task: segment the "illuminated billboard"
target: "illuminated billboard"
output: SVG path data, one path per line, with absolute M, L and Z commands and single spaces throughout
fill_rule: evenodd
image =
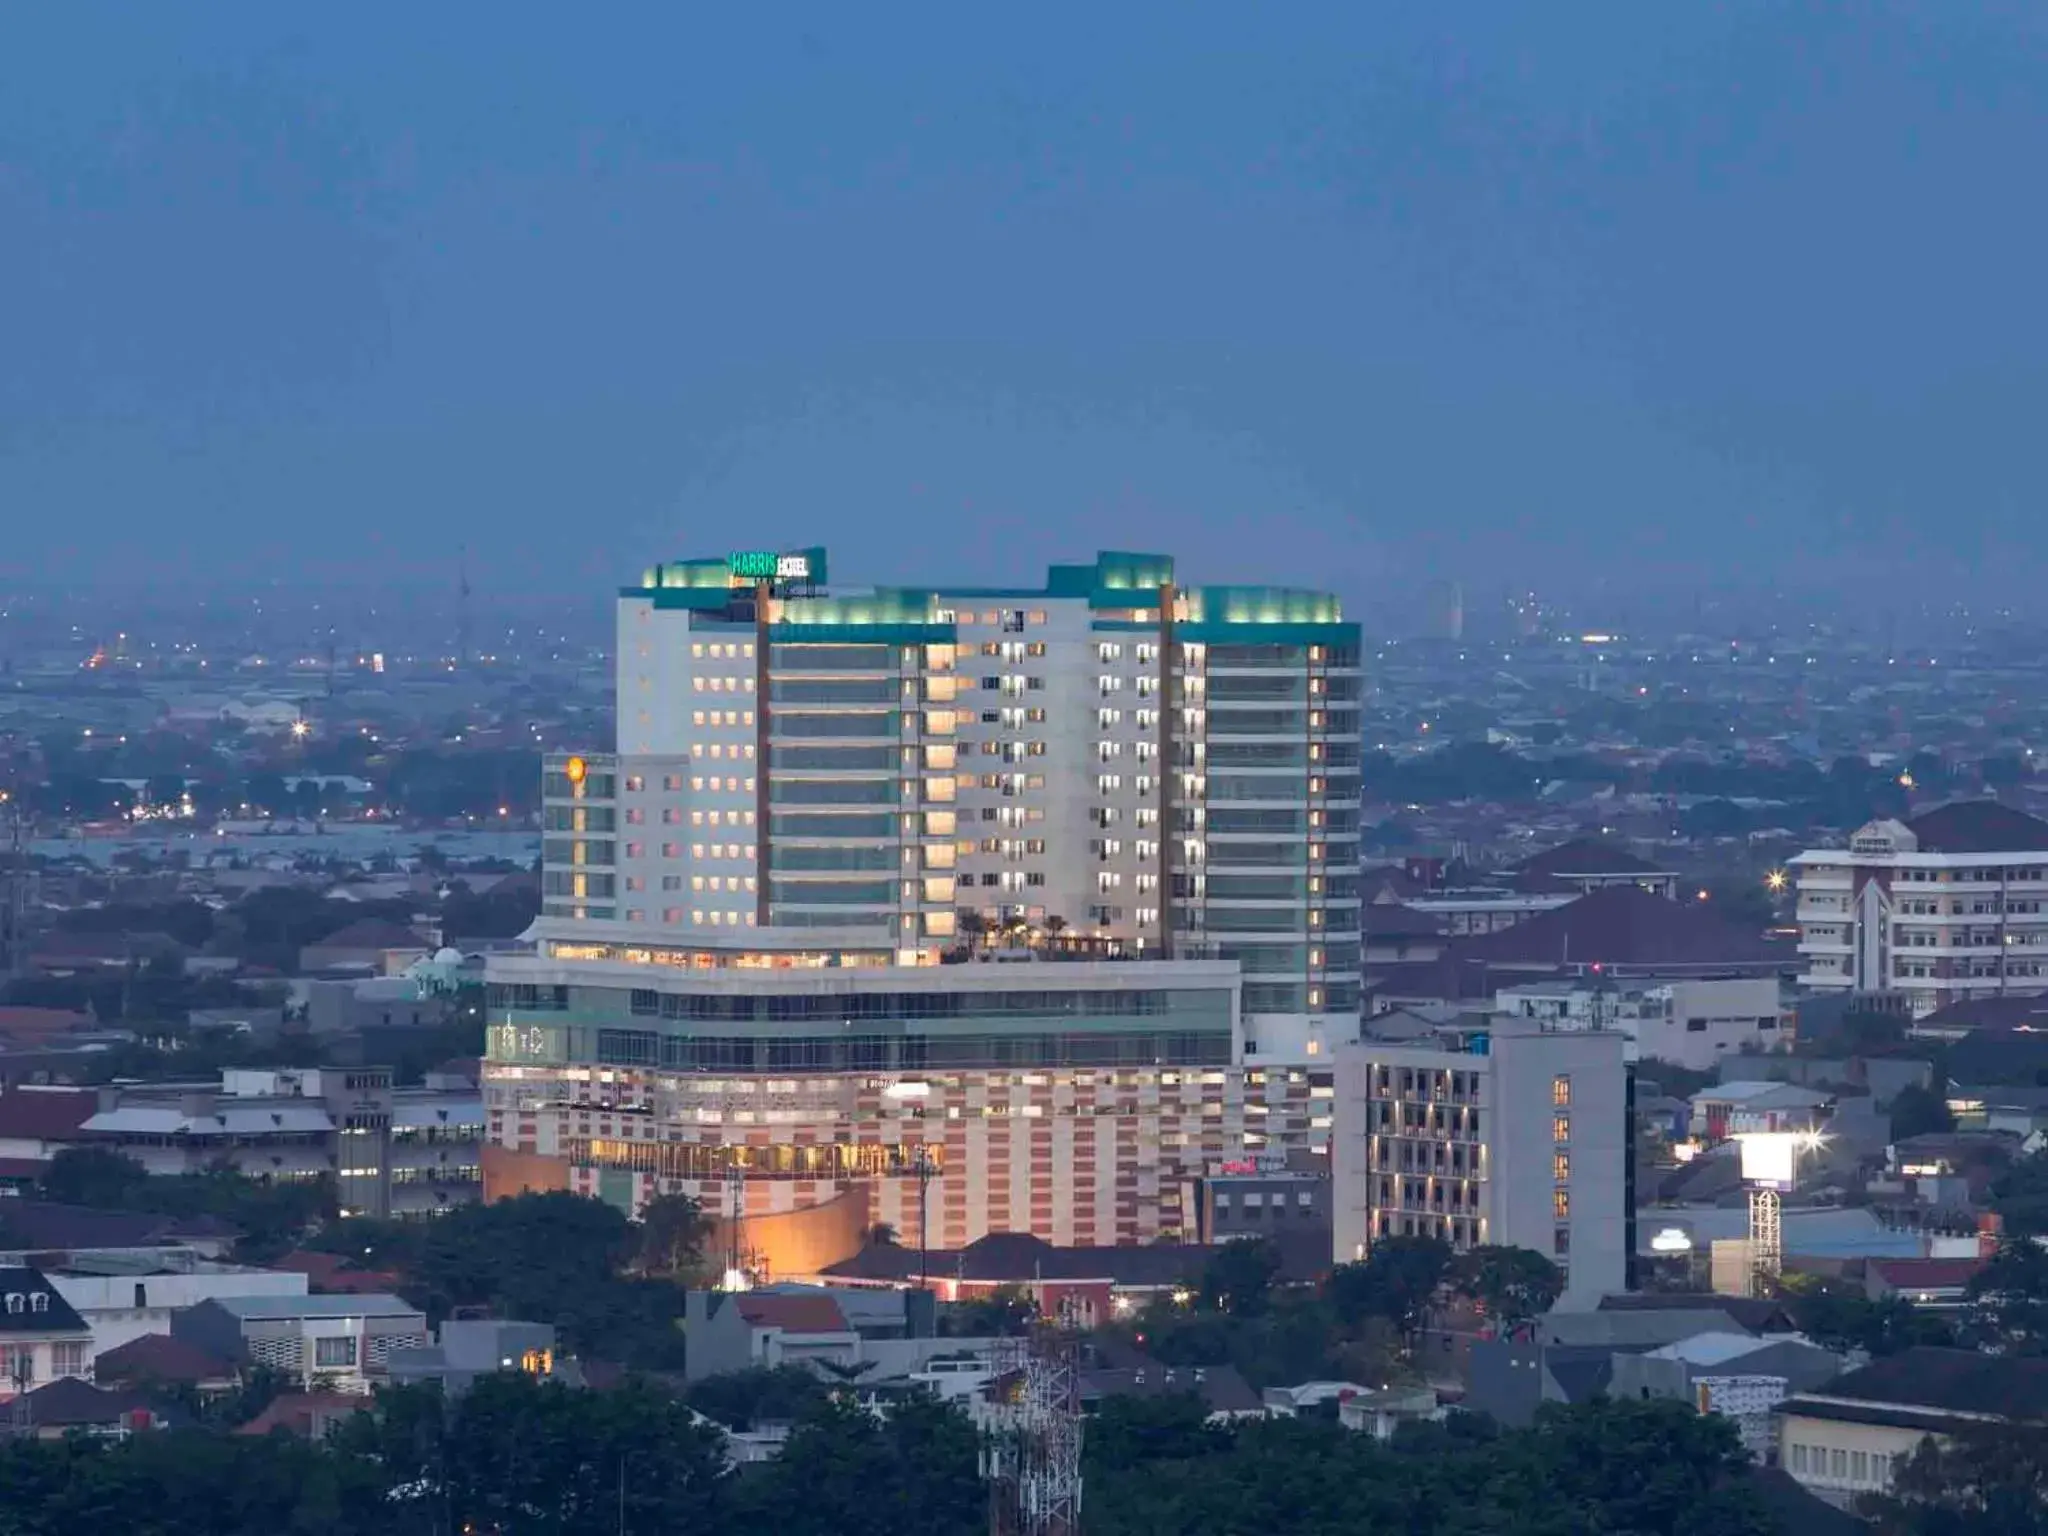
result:
M 1746 1184 L 1785 1191 L 1793 1188 L 1796 1178 L 1796 1163 L 1799 1152 L 1818 1146 L 1818 1138 L 1810 1133 L 1799 1132 L 1740 1133 L 1735 1139 L 1739 1142 L 1742 1178 Z

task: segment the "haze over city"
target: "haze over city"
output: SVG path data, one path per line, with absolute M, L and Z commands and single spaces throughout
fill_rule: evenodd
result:
M 1277 1536 L 1396 1530 L 1415 1536 L 2048 1536 L 2048 686 L 2048 526 L 2039 515 L 2048 13 L 2007 0 L 1213 6 L 163 5 L 76 0 L 0 14 L 0 1536 Z
M 1115 540 L 1264 579 L 1312 567 L 1357 607 L 1404 605 L 1431 578 L 1582 595 L 1771 588 L 1807 597 L 2010 598 L 2037 583 L 2044 545 L 2030 429 L 2044 347 L 2042 208 L 2023 193 L 2043 155 L 2048 60 L 2038 11 L 2018 4 L 1460 6 L 1306 4 L 1266 17 L 1220 8 L 1049 6 L 997 17 L 937 6 L 766 14 L 629 7 L 575 23 L 536 7 L 307 15 L 254 4 L 161 9 L 85 3 L 17 11 L 0 24 L 10 76 L 0 107 L 0 323 L 12 365 L 0 385 L 0 567 L 19 582 L 452 586 L 458 546 L 492 589 L 566 596 L 607 588 L 680 549 L 857 533 L 863 578 L 988 577 Z

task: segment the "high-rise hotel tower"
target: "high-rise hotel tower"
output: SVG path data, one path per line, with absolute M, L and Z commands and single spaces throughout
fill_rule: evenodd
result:
M 1039 587 L 828 590 L 826 552 L 814 549 L 682 561 L 653 568 L 618 598 L 616 751 L 551 757 L 544 765 L 544 903 L 535 956 L 494 964 L 493 1056 L 500 1085 L 521 1080 L 516 1064 L 587 1048 L 589 1074 L 634 1063 L 708 1070 L 695 1044 L 627 1045 L 633 1013 L 705 1021 L 736 1005 L 662 993 L 688 973 L 745 990 L 747 978 L 814 991 L 801 1064 L 775 1044 L 769 1003 L 742 999 L 763 1030 L 759 1070 L 870 1071 L 884 1119 L 905 1103 L 929 1115 L 934 1050 L 965 1067 L 976 1048 L 933 1045 L 947 1031 L 991 1041 L 978 1070 L 1013 1064 L 1090 1077 L 1086 1064 L 1144 1066 L 1173 1099 L 1228 1069 L 1273 1077 L 1276 1114 L 1316 1118 L 1307 1087 L 1340 1043 L 1356 1038 L 1359 1003 L 1360 634 L 1331 595 L 1294 589 L 1180 585 L 1167 556 L 1105 552 L 1089 565 L 1054 566 Z M 874 1034 L 850 994 L 958 958 L 980 935 L 1005 928 L 1053 936 L 1066 965 L 974 966 L 975 982 L 948 993 L 935 970 L 876 993 L 884 1013 L 938 987 L 923 1023 L 883 1020 L 896 1045 L 837 1049 L 820 1023 L 854 1041 Z M 615 1028 L 590 1019 L 588 1048 L 548 1035 L 548 1008 L 575 1013 L 576 966 L 669 977 L 635 983 Z M 1280 1131 L 1217 1105 L 1196 1115 L 1188 1152 L 1232 1156 Z M 1081 1049 L 1071 1021 L 1080 1015 L 1120 1043 Z M 990 1014 L 975 1002 L 994 968 L 1012 972 Z M 1116 1220 L 1099 1235 L 1153 1236 L 1173 1225 Z M 493 1136 L 509 1147 L 536 1143 L 508 1121 Z

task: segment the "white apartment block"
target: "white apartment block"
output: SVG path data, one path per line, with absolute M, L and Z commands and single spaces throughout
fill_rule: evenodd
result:
M 1546 1256 L 1566 1272 L 1566 1307 L 1592 1306 L 1601 1295 L 1627 1289 L 1634 1224 L 1632 1090 L 1622 1033 L 1546 1029 L 1532 1022 L 1502 1017 L 1482 1029 L 1447 1029 L 1431 1042 L 1364 1040 L 1339 1051 L 1331 1151 L 1334 1255 L 1340 1263 L 1364 1258 L 1377 1239 L 1393 1236 L 1438 1236 L 1460 1251 L 1487 1244 L 1522 1247 Z
M 1879 820 L 1857 830 L 1846 849 L 1809 850 L 1791 861 L 1796 872 L 1801 984 L 1823 993 L 1904 995 L 1915 1018 L 1973 998 L 2048 991 L 2048 824 L 1989 801 L 1951 805 L 1905 822 Z
M 1248 1060 L 1304 1063 L 1356 1035 L 1360 986 L 1358 893 L 1360 640 L 1328 594 L 1284 589 L 1180 586 L 1167 556 L 1109 553 L 1084 566 L 1055 566 L 1041 588 L 887 589 L 826 596 L 824 550 L 679 562 L 655 568 L 618 598 L 616 753 L 552 757 L 544 767 L 544 933 L 599 944 L 744 948 L 752 943 L 887 955 L 900 964 L 933 964 L 963 940 L 962 924 L 1049 928 L 1141 958 L 1234 958 L 1243 973 Z

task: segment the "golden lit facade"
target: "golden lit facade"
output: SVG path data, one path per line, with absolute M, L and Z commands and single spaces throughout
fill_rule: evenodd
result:
M 1321 1111 L 1306 1072 L 1240 1066 L 1237 968 L 1228 962 L 1054 961 L 913 967 L 803 967 L 762 963 L 720 968 L 543 955 L 492 958 L 484 1093 L 492 1145 L 560 1165 L 562 1186 L 633 1210 L 656 1193 L 685 1192 L 721 1215 L 739 1198 L 748 1217 L 793 1213 L 854 1192 L 907 1243 L 919 1240 L 922 1208 L 930 1247 L 957 1247 L 993 1231 L 1021 1231 L 1064 1245 L 1131 1243 L 1186 1235 L 1181 1186 L 1208 1164 L 1281 1139 L 1303 1141 Z

